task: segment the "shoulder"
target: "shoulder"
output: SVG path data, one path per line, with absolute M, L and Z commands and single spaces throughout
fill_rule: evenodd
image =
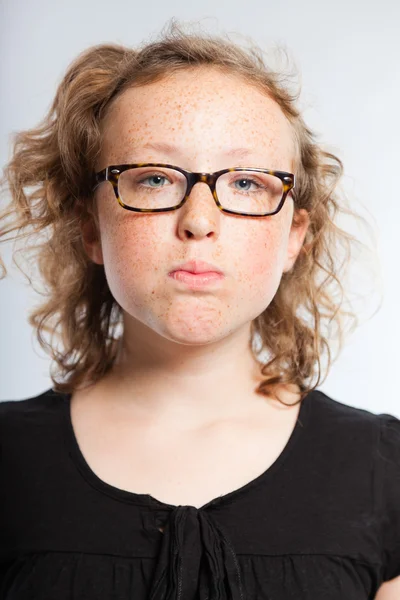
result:
M 51 388 L 37 395 L 28 398 L 17 400 L 4 400 L 0 401 L 0 416 L 4 417 L 8 415 L 20 415 L 26 413 L 30 413 L 37 412 L 44 408 L 50 407 L 59 402 L 65 395 L 55 391 Z
M 311 395 L 310 403 L 312 407 L 310 411 L 310 421 L 326 436 L 333 436 L 347 443 L 353 442 L 359 444 L 366 443 L 371 449 L 375 448 L 379 440 L 381 429 L 387 422 L 387 418 L 391 422 L 400 422 L 396 417 L 389 415 L 377 414 L 369 410 L 355 406 L 350 405 L 340 401 L 319 390 L 314 390 Z
M 348 420 L 361 423 L 378 423 L 380 415 L 366 409 L 344 403 L 318 389 L 317 389 L 312 392 L 313 400 L 317 410 L 320 409 L 320 414 L 329 417 L 334 416 L 342 420 Z
M 321 391 L 317 391 L 314 411 L 319 418 L 329 423 L 334 427 L 337 425 L 339 430 L 344 431 L 345 428 L 356 433 L 360 433 L 364 432 L 367 436 L 372 435 L 374 446 L 375 449 L 383 460 L 386 452 L 388 457 L 396 456 L 400 449 L 400 419 L 393 414 L 385 413 L 375 413 L 371 411 L 342 403 L 330 397 Z M 361 442 L 362 438 L 357 438 L 357 441 Z
M 392 414 L 375 412 L 344 404 L 317 389 L 312 393 L 310 421 L 313 425 L 309 430 L 311 441 L 309 446 L 314 462 L 318 464 L 323 483 L 328 489 L 344 490 L 349 502 L 345 509 L 350 515 L 354 506 L 364 506 L 366 500 L 370 508 L 367 512 L 369 518 L 364 522 L 376 532 L 375 537 L 381 564 L 381 581 L 388 581 L 400 576 L 400 419 Z M 322 471 L 325 464 L 326 476 Z
M 0 401 L 0 445 L 4 444 L 6 440 L 14 439 L 20 433 L 26 433 L 27 429 L 33 431 L 42 425 L 51 423 L 59 414 L 67 395 L 56 392 L 51 388 L 35 396 L 20 400 L 12 400 Z
M 57 393 L 50 389 L 36 396 L 21 400 L 0 401 L 0 507 L 3 500 L 2 490 L 7 489 L 8 495 L 14 493 L 16 498 L 21 491 L 18 486 L 24 486 L 28 478 L 49 462 L 62 455 L 64 435 L 64 410 L 66 395 Z M 16 477 L 15 473 L 22 473 L 23 477 Z M 15 492 L 17 487 L 19 491 Z
M 366 409 L 346 404 L 335 399 L 319 390 L 314 390 L 308 404 L 308 409 L 306 413 L 309 448 L 313 453 L 317 452 L 321 460 L 329 461 L 331 465 L 335 464 L 341 473 L 348 472 L 349 479 L 356 477 L 355 483 L 361 484 L 363 477 L 366 482 L 374 471 L 376 475 L 376 483 L 378 487 L 388 461 L 398 463 L 400 448 L 400 420 L 392 414 L 378 414 Z

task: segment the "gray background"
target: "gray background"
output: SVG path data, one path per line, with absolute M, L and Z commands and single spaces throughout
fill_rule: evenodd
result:
M 400 126 L 398 101 L 400 90 L 400 38 L 399 34 L 400 4 L 394 0 L 324 2 L 319 0 L 233 1 L 191 3 L 178 0 L 147 2 L 72 0 L 63 3 L 46 0 L 2 0 L 0 4 L 1 97 L 0 118 L 0 162 L 3 166 L 9 157 L 12 132 L 36 125 L 50 105 L 57 85 L 69 63 L 82 50 L 95 43 L 112 42 L 134 45 L 155 35 L 172 16 L 184 21 L 198 20 L 208 32 L 249 35 L 266 50 L 279 43 L 287 47 L 300 70 L 302 83 L 301 105 L 308 123 L 320 133 L 320 139 L 344 160 L 345 176 L 343 184 L 355 210 L 365 216 L 374 227 L 382 279 L 383 305 L 373 319 L 367 320 L 379 301 L 367 306 L 363 325 L 348 339 L 344 349 L 321 389 L 341 402 L 377 412 L 387 412 L 400 416 L 400 394 L 397 383 L 400 327 L 398 312 L 400 290 L 399 253 L 400 196 L 398 183 Z M 23 276 L 11 263 L 11 242 L 0 244 L 0 250 L 9 270 L 8 277 L 0 282 L 0 329 L 1 335 L 0 400 L 21 399 L 33 396 L 51 387 L 49 372 L 50 361 L 40 348 L 26 320 L 28 309 L 40 299 L 28 286 Z M 361 290 L 368 290 L 368 281 L 358 280 L 357 260 L 350 279 Z M 353 222 L 340 224 L 356 236 L 363 236 Z M 368 299 L 373 299 L 374 289 L 366 292 Z M 360 303 L 360 317 L 363 322 L 363 309 Z

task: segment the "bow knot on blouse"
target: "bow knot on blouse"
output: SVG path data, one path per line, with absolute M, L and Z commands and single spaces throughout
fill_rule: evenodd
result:
M 207 512 L 192 506 L 177 506 L 171 512 L 164 526 L 162 543 L 148 600 L 245 600 L 239 564 L 231 542 L 219 523 Z

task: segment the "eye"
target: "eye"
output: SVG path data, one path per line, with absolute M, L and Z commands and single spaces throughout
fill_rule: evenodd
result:
M 243 177 L 236 179 L 233 183 L 238 191 L 252 191 L 249 187 L 249 186 L 254 185 L 255 189 L 253 188 L 253 192 L 261 187 L 262 187 L 258 182 L 251 178 L 247 177 Z M 239 187 L 235 185 L 240 183 Z
M 142 184 L 147 181 L 152 180 L 156 184 L 154 185 L 150 185 L 149 187 L 157 188 L 162 187 L 164 187 L 164 185 L 160 185 L 162 182 L 162 180 L 167 180 L 166 176 L 156 174 L 152 174 L 138 181 L 138 183 Z

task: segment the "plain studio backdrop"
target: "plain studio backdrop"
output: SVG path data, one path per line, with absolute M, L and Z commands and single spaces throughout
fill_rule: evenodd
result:
M 399 153 L 400 39 L 400 4 L 396 0 L 324 2 L 320 0 L 238 1 L 211 0 L 195 3 L 179 0 L 140 2 L 93 0 L 71 0 L 62 3 L 51 0 L 0 0 L 1 96 L 0 125 L 0 163 L 4 166 L 10 155 L 10 144 L 13 132 L 35 126 L 47 111 L 66 68 L 79 52 L 93 44 L 111 42 L 133 45 L 151 40 L 173 16 L 181 23 L 199 22 L 199 27 L 211 33 L 226 33 L 241 44 L 240 36 L 249 36 L 267 52 L 277 46 L 286 47 L 300 73 L 302 89 L 300 103 L 308 124 L 320 134 L 320 141 L 344 161 L 345 171 L 343 185 L 354 209 L 368 220 L 375 236 L 380 283 L 371 285 L 361 268 L 365 261 L 373 262 L 373 257 L 361 256 L 355 259 L 349 279 L 364 295 L 362 301 L 353 305 L 362 323 L 348 339 L 343 350 L 320 389 L 341 402 L 376 412 L 388 412 L 400 417 L 399 363 L 400 229 Z M 27 313 L 40 299 L 11 261 L 12 242 L 0 244 L 0 250 L 9 272 L 8 277 L 0 282 L 0 325 L 1 329 L 0 400 L 19 400 L 38 394 L 52 386 L 49 374 L 50 360 L 41 349 L 27 320 Z M 368 242 L 354 221 L 339 223 L 363 241 Z

